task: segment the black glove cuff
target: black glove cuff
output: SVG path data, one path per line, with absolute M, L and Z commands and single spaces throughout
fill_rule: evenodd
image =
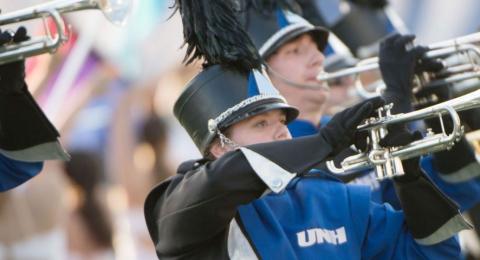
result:
M 433 154 L 433 161 L 434 165 L 439 172 L 446 175 L 454 173 L 471 163 L 476 162 L 476 158 L 473 150 L 467 140 L 463 136 L 460 141 L 453 146 L 452 149 L 438 152 Z
M 458 206 L 441 192 L 439 190 L 429 179 L 422 174 L 419 178 L 409 182 L 400 182 L 394 179 L 394 183 L 397 195 L 399 199 L 405 215 L 406 222 L 413 235 L 414 238 L 421 239 L 428 237 L 439 230 L 448 222 L 458 214 Z
M 21 94 L 4 94 L 0 93 L 0 148 L 6 150 L 13 151 L 27 148 L 44 143 L 56 141 L 59 136 L 58 132 L 43 113 L 25 86 L 23 86 Z
M 24 60 L 16 62 L 10 63 L 0 66 L 0 93 L 22 93 L 25 83 L 24 79 L 25 77 L 25 71 Z

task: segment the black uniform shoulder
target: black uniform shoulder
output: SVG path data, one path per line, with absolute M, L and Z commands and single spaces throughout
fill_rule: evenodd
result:
M 205 164 L 210 160 L 203 158 L 202 159 L 192 160 L 186 161 L 180 164 L 178 168 L 177 169 L 177 174 L 184 174 L 201 166 Z
M 147 196 L 144 205 L 144 213 L 148 230 L 153 241 L 157 240 L 156 218 L 156 214 L 155 214 L 158 210 L 156 208 L 163 196 L 167 190 L 171 185 L 175 185 L 187 172 L 194 170 L 205 164 L 209 160 L 205 159 L 199 159 L 195 160 L 191 160 L 181 163 L 177 170 L 177 174 L 168 178 L 160 183 L 151 190 Z
M 171 182 L 176 176 L 172 176 L 159 184 L 151 190 L 146 199 L 144 205 L 144 214 L 148 230 L 152 240 L 156 242 L 158 237 L 157 233 L 157 229 L 155 227 L 156 216 L 155 211 L 156 206 L 159 199 L 167 188 Z

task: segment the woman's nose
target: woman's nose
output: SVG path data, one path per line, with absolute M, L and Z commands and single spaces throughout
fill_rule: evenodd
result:
M 284 140 L 291 139 L 291 135 L 289 131 L 289 130 L 285 124 L 281 123 L 279 123 L 279 127 L 278 127 L 276 132 L 275 135 L 274 139 L 278 141 L 280 140 Z

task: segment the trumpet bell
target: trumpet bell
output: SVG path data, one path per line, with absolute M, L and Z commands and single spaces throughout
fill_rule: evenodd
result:
M 131 10 L 131 0 L 98 0 L 98 4 L 104 15 L 111 23 L 121 26 L 125 24 L 130 10 Z

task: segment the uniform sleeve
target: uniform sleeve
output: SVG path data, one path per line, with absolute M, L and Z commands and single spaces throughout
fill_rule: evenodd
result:
M 378 204 L 371 202 L 370 211 L 368 223 L 368 227 L 366 231 L 365 240 L 362 250 L 362 259 L 459 259 L 460 255 L 460 247 L 457 238 L 453 237 L 436 244 L 428 246 L 418 244 L 412 236 L 408 229 L 402 212 L 393 210 L 388 204 Z
M 475 153 L 471 146 L 464 136 L 451 148 L 452 149 L 437 152 L 430 156 L 432 158 L 431 162 L 435 170 L 437 170 L 440 178 L 449 183 L 459 183 L 473 179 L 480 176 L 480 166 L 476 158 Z
M 475 205 L 480 202 L 480 178 L 477 177 L 462 179 L 462 181 L 452 182 L 446 180 L 440 172 L 436 168 L 433 162 L 433 158 L 430 156 L 424 156 L 421 161 L 421 166 L 431 179 L 439 188 L 443 192 L 460 206 L 460 211 L 466 211 L 470 209 Z M 480 165 L 476 162 L 466 166 L 455 173 L 447 175 L 447 177 L 462 176 L 462 173 L 472 172 L 476 174 L 480 173 Z M 467 174 L 469 176 L 473 175 Z
M 4 86 L 0 85 L 0 153 L 19 161 L 30 162 L 37 162 L 56 159 L 68 160 L 69 156 L 58 140 L 59 134 L 38 105 L 28 90 L 27 86 L 23 82 L 23 87 L 14 91 L 6 91 Z
M 266 187 L 254 173 L 240 152 L 234 152 L 217 161 L 205 165 L 184 175 L 175 176 L 157 202 L 155 213 L 158 213 L 156 225 L 158 229 L 158 239 L 157 250 L 167 255 L 175 254 L 196 246 L 211 239 L 226 229 L 230 220 L 234 218 L 237 206 L 247 203 L 257 198 L 265 191 Z
M 151 236 L 156 246 L 157 254 L 166 256 L 179 255 L 203 245 L 225 233 L 239 206 L 250 202 L 258 198 L 269 188 L 276 192 L 283 190 L 290 180 L 298 173 L 304 172 L 326 158 L 330 154 L 331 150 L 329 146 L 316 136 L 296 139 L 287 141 L 259 144 L 228 153 L 217 160 L 206 164 L 184 174 L 179 174 L 150 193 L 145 204 L 145 215 Z
M 20 185 L 39 173 L 42 169 L 43 163 L 39 162 L 23 162 L 14 160 L 9 158 L 5 156 L 0 153 L 0 192 L 8 190 Z

